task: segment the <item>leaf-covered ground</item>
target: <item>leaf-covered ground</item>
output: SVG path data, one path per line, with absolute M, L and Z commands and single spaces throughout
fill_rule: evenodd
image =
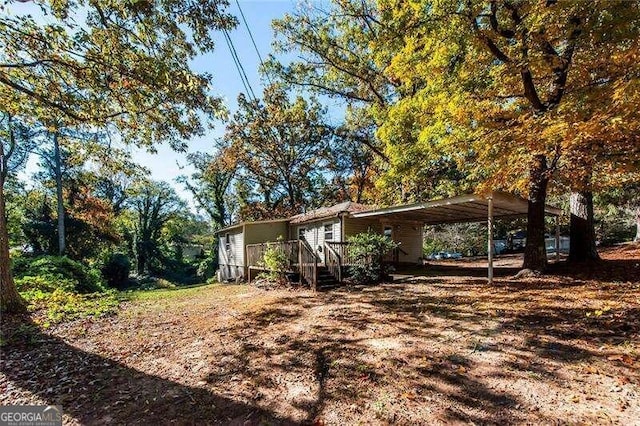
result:
M 117 316 L 58 325 L 46 332 L 30 325 L 17 326 L 5 318 L 3 324 L 2 371 L 0 378 L 0 404 L 37 403 L 61 403 L 67 423 L 126 424 L 411 424 L 640 424 L 640 248 L 628 246 L 605 252 L 606 261 L 597 266 L 580 268 L 554 267 L 546 278 L 512 281 L 506 268 L 491 288 L 472 262 L 427 267 L 428 277 L 406 278 L 401 282 L 372 287 L 333 290 L 322 293 L 261 290 L 243 285 L 217 285 L 181 290 L 144 293 L 124 305 Z

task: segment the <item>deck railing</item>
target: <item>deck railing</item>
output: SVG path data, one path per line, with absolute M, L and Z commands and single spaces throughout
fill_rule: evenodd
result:
M 316 291 L 318 279 L 318 257 L 311 246 L 304 240 L 291 240 L 246 245 L 247 267 L 258 270 L 264 267 L 264 255 L 269 248 L 282 250 L 286 254 L 288 261 L 288 271 L 300 273 L 300 280 L 307 283 Z M 358 259 L 350 253 L 350 242 L 324 242 L 324 261 L 329 272 L 336 278 L 338 282 L 342 282 L 345 267 L 361 264 L 365 264 L 371 259 Z M 383 257 L 383 261 L 397 263 L 401 252 L 407 254 L 402 249 L 396 248 Z
M 343 265 L 341 256 L 338 253 L 331 245 L 332 244 L 326 241 L 324 245 L 325 259 L 325 264 L 328 270 L 336 279 L 340 284 L 342 281 L 342 265 Z
M 343 266 L 353 265 L 364 262 L 362 260 L 358 260 L 350 254 L 349 248 L 350 244 L 349 242 L 326 242 L 325 245 L 334 251 L 340 259 L 342 267 Z
M 246 247 L 247 261 L 246 263 L 248 267 L 264 267 L 264 255 L 269 248 L 281 250 L 287 255 L 288 263 L 288 271 L 294 271 L 295 265 L 298 261 L 298 240 L 291 240 L 289 241 L 280 241 L 255 244 L 248 244 Z
M 298 240 L 298 256 L 299 270 L 301 279 L 308 283 L 314 291 L 317 289 L 318 269 L 318 257 L 308 243 L 304 240 Z
M 371 260 L 369 259 L 356 259 L 349 251 L 350 243 L 348 242 L 325 242 L 326 247 L 332 249 L 337 255 L 340 258 L 342 266 L 346 266 L 360 264 L 365 264 Z M 399 261 L 400 253 L 409 254 L 400 247 L 396 247 L 383 256 L 383 262 L 397 264 Z

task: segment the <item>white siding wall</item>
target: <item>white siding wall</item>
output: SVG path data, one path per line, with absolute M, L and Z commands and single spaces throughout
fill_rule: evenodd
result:
M 243 227 L 242 227 L 228 231 L 229 237 L 229 249 L 226 248 L 226 232 L 219 235 L 219 263 L 220 279 L 224 281 L 244 276 L 244 242 Z
M 400 242 L 400 248 L 409 254 L 405 254 L 401 251 L 399 254 L 399 261 L 403 263 L 419 263 L 422 256 L 423 226 L 419 224 L 410 222 L 394 221 L 380 221 L 379 219 L 367 218 L 345 218 L 345 234 L 347 238 L 353 235 L 371 230 L 382 234 L 386 226 L 392 227 L 392 239 L 397 242 Z
M 422 251 L 423 241 L 423 225 L 404 222 L 395 222 L 397 223 L 387 224 L 387 226 L 393 226 L 392 236 L 393 240 L 401 243 L 400 245 L 399 262 L 404 263 L 419 263 L 423 255 Z M 403 253 L 404 250 L 407 254 Z
M 345 221 L 345 238 L 372 230 L 376 232 L 382 232 L 382 228 L 380 223 L 378 219 L 373 219 L 365 218 L 357 219 L 348 217 L 344 219 Z
M 305 228 L 304 237 L 309 244 L 316 252 L 319 257 L 320 261 L 324 262 L 324 253 L 325 231 L 324 224 L 330 224 L 333 231 L 333 239 L 330 241 L 341 241 L 341 226 L 338 218 L 330 218 L 324 220 L 303 224 L 296 225 L 292 226 L 292 230 L 291 239 L 297 239 L 299 234 L 298 233 L 300 228 Z M 318 250 L 321 246 L 322 250 Z

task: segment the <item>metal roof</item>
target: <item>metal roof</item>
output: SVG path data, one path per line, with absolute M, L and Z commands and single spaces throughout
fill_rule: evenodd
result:
M 489 199 L 493 200 L 493 217 L 497 218 L 502 217 L 511 218 L 527 216 L 528 204 L 527 200 L 510 194 L 499 192 L 493 192 L 485 195 L 473 194 L 411 204 L 400 205 L 360 212 L 355 212 L 350 215 L 355 218 L 394 216 L 393 219 L 401 219 L 421 222 L 425 224 L 435 224 L 487 221 Z M 550 215 L 557 216 L 561 214 L 561 209 L 547 205 L 544 211 Z

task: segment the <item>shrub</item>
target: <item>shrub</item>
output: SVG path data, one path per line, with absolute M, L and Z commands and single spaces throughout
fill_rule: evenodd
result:
M 289 267 L 289 259 L 287 253 L 278 245 L 268 244 L 267 248 L 263 256 L 263 265 L 269 271 L 263 274 L 269 281 L 273 281 L 279 283 L 284 283 L 286 280 L 286 272 Z
M 387 268 L 383 261 L 384 256 L 389 252 L 397 247 L 397 244 L 384 235 L 369 231 L 369 232 L 357 234 L 349 238 L 349 254 L 354 260 L 356 264 L 350 267 L 351 280 L 358 284 L 365 284 L 378 283 L 384 280 L 388 273 Z
M 46 292 L 38 290 L 29 290 L 22 293 L 23 296 L 28 303 L 30 311 L 37 311 L 39 314 L 35 316 L 35 321 L 42 324 L 46 327 L 52 324 L 90 316 L 95 317 L 99 317 L 113 314 L 117 312 L 119 305 L 119 300 L 117 294 L 114 290 L 98 293 L 83 295 L 66 291 L 59 288 L 51 292 Z
M 127 255 L 120 253 L 111 253 L 104 262 L 101 271 L 102 275 L 105 279 L 110 287 L 117 288 L 122 288 L 127 283 L 131 267 L 131 263 Z
M 201 278 L 208 279 L 214 277 L 216 271 L 218 267 L 218 261 L 216 256 L 210 255 L 203 259 L 199 262 L 197 272 L 197 276 Z
M 48 293 L 58 290 L 69 292 L 75 292 L 75 283 L 73 280 L 56 278 L 51 276 L 27 276 L 29 275 L 18 278 L 15 278 L 15 283 L 16 287 L 19 292 L 38 291 Z
M 146 276 L 139 280 L 139 290 L 172 289 L 178 288 L 175 284 L 170 281 L 163 278 L 154 277 L 150 276 Z
M 30 258 L 20 258 L 14 263 L 13 272 L 17 282 L 25 289 L 39 289 L 46 292 L 51 292 L 58 288 L 66 291 L 78 293 L 86 293 L 103 292 L 105 289 L 101 275 L 99 271 L 63 256 L 43 256 Z

